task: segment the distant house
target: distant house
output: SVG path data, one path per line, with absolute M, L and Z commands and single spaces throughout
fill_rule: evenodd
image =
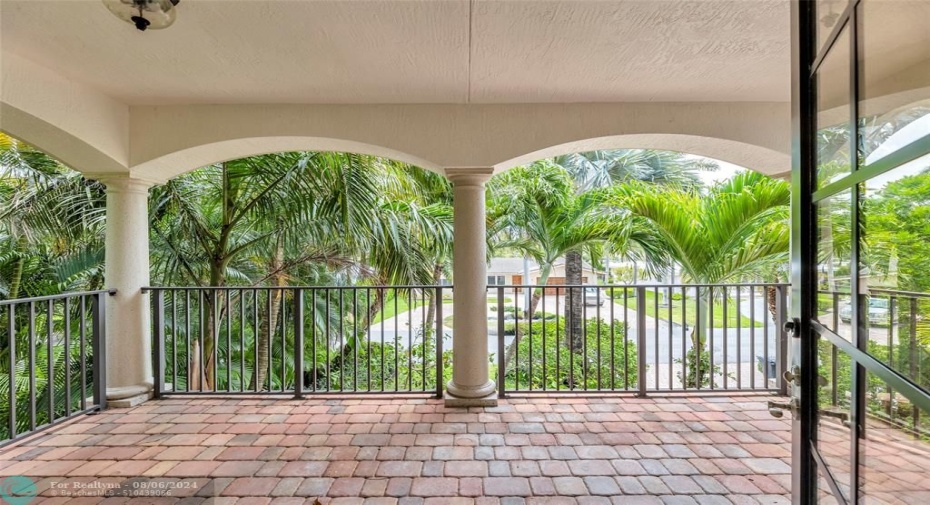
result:
M 524 285 L 524 258 L 509 258 L 492 258 L 488 268 L 488 285 Z M 592 284 L 603 282 L 606 278 L 606 272 L 596 270 L 587 262 L 583 262 L 582 279 L 582 284 Z M 565 284 L 565 260 L 561 258 L 554 263 L 546 284 L 556 286 Z M 540 267 L 534 260 L 529 260 L 528 270 L 531 284 L 540 284 Z M 555 294 L 555 288 L 546 288 L 546 294 Z

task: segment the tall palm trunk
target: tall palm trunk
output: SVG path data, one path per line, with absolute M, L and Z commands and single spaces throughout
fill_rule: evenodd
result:
M 769 285 L 766 288 L 766 298 L 767 306 L 772 318 L 772 321 L 777 325 L 781 323 L 778 320 L 778 290 L 775 286 Z M 774 275 L 774 283 L 779 283 L 780 279 L 778 275 Z
M 282 288 L 269 291 L 269 295 L 271 300 L 270 307 L 263 309 L 266 314 L 262 321 L 258 334 L 254 338 L 258 340 L 256 362 L 251 389 L 262 387 L 266 380 L 269 366 L 270 354 L 269 341 L 274 341 L 274 334 L 277 327 L 277 323 L 283 292 Z M 274 274 L 271 279 L 273 284 L 278 287 L 286 287 L 286 279 L 283 272 L 284 254 L 283 236 L 276 242 L 275 252 L 271 260 L 269 267 Z M 303 373 L 302 369 L 294 373 Z
M 584 288 L 570 287 L 566 289 L 567 298 L 564 313 L 566 321 L 565 344 L 573 353 L 581 352 L 583 345 L 583 320 Z M 565 256 L 565 283 L 570 286 L 577 286 L 582 284 L 582 274 L 583 264 L 581 252 L 572 250 L 567 252 Z
M 436 297 L 436 289 L 429 289 L 427 295 L 429 298 L 426 320 L 426 325 L 423 329 L 424 344 L 433 336 L 436 326 L 434 322 L 437 310 L 437 306 L 442 303 L 442 296 Z M 442 265 L 438 263 L 434 265 L 433 274 L 433 284 L 439 285 L 442 274 Z M 442 339 L 442 334 L 437 337 Z
M 551 264 L 547 263 L 541 267 L 539 283 L 542 287 L 534 289 L 529 309 L 526 318 L 527 322 L 531 325 L 534 316 L 539 303 L 544 295 L 545 287 L 551 272 Z M 521 339 L 521 334 L 520 323 L 515 324 L 515 339 L 507 349 L 504 363 L 509 364 L 514 357 L 517 348 Z M 504 338 L 504 335 L 498 335 L 498 338 Z M 503 314 L 498 314 L 498 317 L 503 317 Z M 545 319 L 542 323 L 545 324 Z

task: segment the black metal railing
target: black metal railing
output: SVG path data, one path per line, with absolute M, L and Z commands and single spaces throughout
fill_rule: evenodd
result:
M 0 443 L 8 443 L 81 414 L 106 408 L 105 379 L 105 300 L 116 291 L 93 291 L 32 298 L 0 301 L 0 349 L 2 353 L 0 368 L 0 416 L 7 421 L 0 426 Z
M 782 376 L 786 363 L 787 341 L 783 330 L 788 284 L 745 284 L 581 285 L 490 286 L 489 291 L 491 333 L 497 336 L 497 379 L 500 394 L 627 391 L 643 395 L 649 392 L 719 391 L 763 391 L 785 393 L 786 389 Z
M 451 286 L 373 286 L 365 287 L 169 287 L 145 288 L 152 294 L 155 385 L 155 396 L 191 394 L 278 394 L 295 395 L 333 393 L 425 393 L 439 395 L 451 372 L 451 353 L 445 350 L 452 334 L 444 321 L 444 303 L 451 303 Z
M 828 329 L 840 337 L 858 346 L 853 339 L 853 325 L 857 326 L 859 334 L 863 339 L 866 352 L 926 391 L 930 391 L 930 293 L 915 292 L 876 288 L 872 288 L 864 295 L 858 296 L 858 306 L 854 312 L 854 298 L 849 291 L 819 291 L 817 319 Z M 842 419 L 848 419 L 852 390 L 852 375 L 853 363 L 848 355 L 840 351 L 831 342 L 822 339 L 819 344 L 820 378 L 819 403 L 822 409 Z M 930 435 L 930 420 L 922 418 L 918 409 L 875 374 L 867 374 L 865 385 L 866 389 L 867 415 L 913 431 L 924 436 Z M 854 320 L 858 312 L 859 322 Z

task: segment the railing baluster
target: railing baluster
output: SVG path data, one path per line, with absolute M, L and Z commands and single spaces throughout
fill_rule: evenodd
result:
M 295 398 L 300 399 L 303 397 L 304 385 L 303 375 L 304 363 L 304 296 L 303 289 L 295 289 L 293 297 L 294 301 L 293 321 L 294 325 L 294 356 L 295 368 L 294 372 Z
M 750 343 L 750 354 L 749 358 L 751 362 L 750 375 L 749 374 L 750 389 L 756 389 L 755 379 L 756 375 L 752 367 L 752 362 L 755 358 L 756 347 L 755 344 L 755 328 L 756 324 L 755 309 L 755 287 L 753 286 L 749 288 L 750 322 L 750 329 L 749 333 Z M 767 324 L 766 323 L 763 311 L 763 325 Z M 763 373 L 767 373 L 764 370 Z
M 787 395 L 787 381 L 784 380 L 784 373 L 787 368 L 787 354 L 788 350 L 787 333 L 784 326 L 786 320 L 787 304 L 787 293 L 784 286 L 776 286 L 776 310 L 778 321 L 777 325 L 778 341 L 778 347 L 776 357 L 776 382 L 780 395 Z
M 623 322 L 624 326 L 623 343 L 624 354 L 623 365 L 623 374 L 624 390 L 630 390 L 628 373 L 629 363 L 629 328 L 630 330 L 628 311 L 629 313 L 629 308 L 628 304 L 629 298 L 629 287 L 623 287 Z
M 436 377 L 436 398 L 442 398 L 443 394 L 443 350 L 444 342 L 443 319 L 443 298 L 442 287 L 436 287 L 434 293 L 434 303 L 436 304 L 435 315 L 435 334 L 436 342 L 435 346 L 436 356 L 436 365 L 435 369 Z M 370 338 L 369 340 L 369 377 L 370 375 Z M 503 387 L 502 383 L 499 387 Z
M 741 350 L 742 342 L 742 326 L 741 324 L 742 314 L 740 306 L 741 302 L 741 291 L 739 286 L 735 286 L 736 298 L 735 296 L 736 304 L 736 336 L 737 340 L 736 345 L 736 359 L 737 389 L 742 389 L 742 354 Z
M 496 288 L 497 293 L 497 326 L 498 348 L 498 372 L 497 376 L 498 382 L 498 397 L 503 399 L 506 395 L 506 369 L 507 363 L 505 357 L 505 343 L 503 311 L 504 309 L 504 288 L 500 286 Z M 515 382 L 514 391 L 519 390 L 519 371 L 515 361 L 514 374 Z M 518 349 L 518 340 L 519 330 L 515 329 L 514 347 L 516 352 Z
M 177 294 L 177 290 L 171 290 L 172 323 L 172 379 L 171 390 L 174 391 L 177 386 L 178 368 L 177 350 L 178 330 Z
M 555 338 L 556 360 L 556 391 L 560 391 L 562 383 L 560 365 L 561 365 L 560 354 L 561 344 L 560 340 L 559 319 L 561 316 L 561 312 L 559 306 L 559 288 L 555 286 L 555 329 L 556 333 Z M 546 287 L 544 284 L 541 288 L 541 300 L 545 301 Z M 571 363 L 569 363 L 569 367 L 572 367 Z
M 723 331 L 722 368 L 723 372 L 722 377 L 723 389 L 728 389 L 728 322 L 728 290 L 726 286 L 722 286 L 723 296 L 723 315 Z
M 708 328 L 709 328 L 707 337 L 708 341 L 708 348 L 709 368 L 707 372 L 710 380 L 709 385 L 709 389 L 714 390 L 716 386 L 715 381 L 714 338 L 714 295 L 713 286 L 708 286 L 708 304 L 709 308 L 708 319 Z
M 36 319 L 34 302 L 29 302 L 29 324 L 28 329 L 29 333 L 28 362 L 30 398 L 30 430 L 35 430 L 37 424 L 36 413 L 36 340 L 35 329 Z
M 10 439 L 15 438 L 17 434 L 17 420 L 16 369 L 17 365 L 16 342 L 16 326 L 15 322 L 16 308 L 16 303 L 11 303 L 8 307 L 7 333 L 8 337 L 9 369 L 9 402 L 10 408 L 9 421 Z
M 107 409 L 106 385 L 106 297 L 105 293 L 98 293 L 93 297 L 92 336 L 93 368 L 93 382 L 94 402 L 101 411 Z
M 653 299 L 654 313 L 656 317 L 654 319 L 655 324 L 654 331 L 654 347 L 653 351 L 654 363 L 654 377 L 655 381 L 654 386 L 655 390 L 660 390 L 659 350 L 660 344 L 660 337 L 659 318 L 660 313 L 659 304 L 660 288 L 656 285 L 653 292 L 654 294 Z
M 65 417 L 70 417 L 72 409 L 71 384 L 71 302 L 71 296 L 64 297 L 64 330 L 63 334 L 64 344 L 65 395 Z M 11 339 L 14 335 L 10 333 Z
M 280 330 L 281 360 L 279 370 L 279 392 L 284 392 L 287 388 L 286 384 L 287 380 L 286 373 L 286 361 L 285 356 L 287 355 L 286 346 L 286 331 L 288 326 L 286 308 L 286 291 L 278 287 L 272 289 L 279 294 L 279 299 L 277 303 L 279 307 Z M 271 323 L 277 326 L 277 319 Z M 269 359 L 270 364 L 274 359 Z M 273 358 L 273 353 L 270 354 Z
M 371 328 L 372 321 L 367 316 L 369 310 L 371 310 L 366 306 L 366 320 L 369 323 L 366 329 L 367 353 L 366 352 L 367 360 L 367 391 L 372 392 L 372 369 L 371 365 L 372 361 Z M 372 305 L 371 294 L 371 289 L 366 287 L 366 294 L 365 298 L 367 306 Z
M 540 321 L 541 321 L 542 358 L 542 389 L 545 391 L 548 387 L 548 383 L 547 379 L 548 369 L 546 364 L 547 350 L 546 326 L 547 326 L 545 307 L 545 297 L 541 297 L 540 301 L 542 305 Z M 531 313 L 531 307 L 527 307 L 527 314 Z M 525 290 L 532 291 L 528 286 Z M 530 295 L 529 299 L 532 304 L 532 298 Z M 527 280 L 525 282 L 529 283 L 531 281 Z M 532 324 L 532 318 L 529 323 Z
M 259 392 L 262 387 L 258 379 L 259 373 L 259 359 L 258 361 L 260 339 L 262 338 L 259 321 L 259 311 L 260 297 L 258 289 L 252 289 L 252 310 L 253 308 L 252 321 L 253 349 L 255 360 L 253 367 L 253 376 L 252 385 L 255 393 Z
M 164 344 L 165 340 L 164 321 L 164 291 L 160 289 L 156 289 L 153 294 L 152 301 L 154 306 L 153 319 L 153 325 L 155 329 L 154 339 L 154 389 L 153 393 L 155 398 L 160 398 L 164 389 L 164 379 L 165 361 Z
M 685 286 L 681 286 L 681 301 L 682 299 L 681 312 L 682 340 L 681 344 L 682 380 L 682 389 L 687 391 L 688 387 L 687 380 L 688 376 L 687 359 L 687 346 L 689 338 L 687 331 L 688 327 L 687 320 L 687 291 Z
M 86 388 L 87 383 L 86 344 L 86 328 L 87 324 L 86 317 L 86 313 L 87 309 L 86 304 L 87 296 L 83 294 L 80 298 L 80 329 L 79 333 L 80 343 L 79 348 L 81 363 L 81 410 L 86 410 L 87 391 Z
M 646 290 L 644 286 L 636 286 L 637 310 L 637 348 L 638 396 L 642 397 L 646 397 L 646 296 Z
M 701 320 L 702 315 L 700 286 L 695 286 L 695 333 L 696 337 L 692 342 L 693 349 L 695 350 L 695 371 L 694 376 L 695 388 L 699 391 L 702 387 L 703 377 L 701 355 L 704 340 L 708 338 L 704 331 L 702 331 Z
M 246 347 L 245 332 L 245 325 L 246 291 L 245 289 L 240 289 L 239 292 L 239 354 L 240 359 L 239 382 L 239 392 L 244 392 L 246 388 L 245 381 L 245 351 Z
M 616 347 L 616 321 L 615 316 L 614 287 L 610 287 L 608 290 L 608 301 L 610 304 L 610 360 L 610 390 L 616 390 L 616 365 L 615 361 Z
M 267 390 L 271 393 L 273 384 L 272 378 L 273 372 L 273 335 L 277 326 L 275 321 L 271 320 L 273 291 L 272 289 L 267 289 L 267 304 L 266 319 L 268 320 L 267 349 L 268 358 L 267 369 Z
M 232 323 L 232 315 L 231 290 L 227 289 L 225 292 L 225 302 L 226 324 L 226 357 L 225 361 L 226 369 L 226 391 L 232 391 Z
M 394 391 L 400 391 L 400 331 L 397 325 L 398 324 L 397 309 L 397 298 L 400 296 L 400 292 L 394 287 L 394 366 Z
M 408 335 L 407 358 L 408 356 L 407 373 L 407 390 L 413 392 L 413 343 L 414 321 L 413 314 L 415 305 L 414 290 L 412 289 L 408 289 L 408 329 L 407 331 Z
M 358 322 L 357 312 L 358 304 L 357 290 L 352 288 L 353 304 L 353 344 L 353 391 L 358 391 L 359 370 L 358 369 L 358 347 L 359 343 Z
M 318 379 L 317 348 L 317 315 L 316 311 L 317 305 L 317 289 L 310 289 L 311 311 L 311 355 L 313 360 L 312 367 L 312 380 L 311 391 L 315 393 L 318 389 L 317 385 Z
M 184 291 L 185 304 L 184 315 L 185 326 L 186 364 L 185 368 L 186 372 L 186 382 L 184 390 L 186 392 L 190 392 L 191 388 L 191 382 L 193 377 L 191 368 L 192 366 L 193 358 L 191 354 L 191 340 L 192 336 L 191 331 L 191 304 L 190 291 Z
M 527 326 L 527 331 L 528 337 L 527 341 L 528 347 L 527 357 L 528 367 L 528 378 L 527 382 L 528 390 L 533 390 L 533 331 L 531 321 Z M 515 334 L 518 330 L 517 329 L 520 324 L 521 319 L 519 316 L 519 298 L 514 291 L 513 303 L 514 311 L 514 316 Z
M 47 379 L 48 401 L 48 424 L 54 423 L 55 418 L 55 392 L 54 387 L 55 379 L 54 359 L 55 353 L 54 330 L 54 314 L 54 305 L 53 300 L 47 300 L 46 315 L 46 329 L 47 333 L 46 354 L 47 367 L 48 371 Z
M 673 341 L 673 328 L 674 324 L 673 309 L 674 304 L 672 287 L 670 284 L 667 288 L 668 316 L 668 385 L 669 383 L 668 389 L 674 389 L 673 370 L 674 366 L 673 351 L 674 346 Z
M 767 323 L 763 329 L 763 362 L 765 382 L 764 380 L 765 389 L 771 389 L 770 384 L 769 372 L 770 368 L 769 353 L 769 326 Z M 767 285 L 764 289 L 766 294 L 765 298 L 767 307 L 769 300 L 769 291 Z M 777 314 L 773 320 L 773 324 L 778 325 Z M 775 381 L 779 380 L 776 376 Z M 776 335 L 778 331 L 776 327 Z

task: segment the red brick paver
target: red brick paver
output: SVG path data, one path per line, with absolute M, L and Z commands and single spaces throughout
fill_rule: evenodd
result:
M 168 498 L 109 498 L 106 503 L 142 502 L 235 504 L 240 505 L 301 503 L 319 498 L 322 504 L 396 505 L 453 504 L 500 505 L 616 503 L 787 504 L 790 481 L 789 421 L 767 418 L 766 397 L 644 398 L 622 397 L 596 398 L 561 397 L 508 399 L 493 409 L 448 409 L 433 399 L 318 399 L 294 400 L 254 399 L 168 399 L 86 417 L 0 451 L 0 476 L 25 475 L 36 480 L 40 501 L 65 502 L 66 493 L 92 482 L 119 490 L 168 489 Z M 104 496 L 83 496 L 77 503 L 103 503 Z

